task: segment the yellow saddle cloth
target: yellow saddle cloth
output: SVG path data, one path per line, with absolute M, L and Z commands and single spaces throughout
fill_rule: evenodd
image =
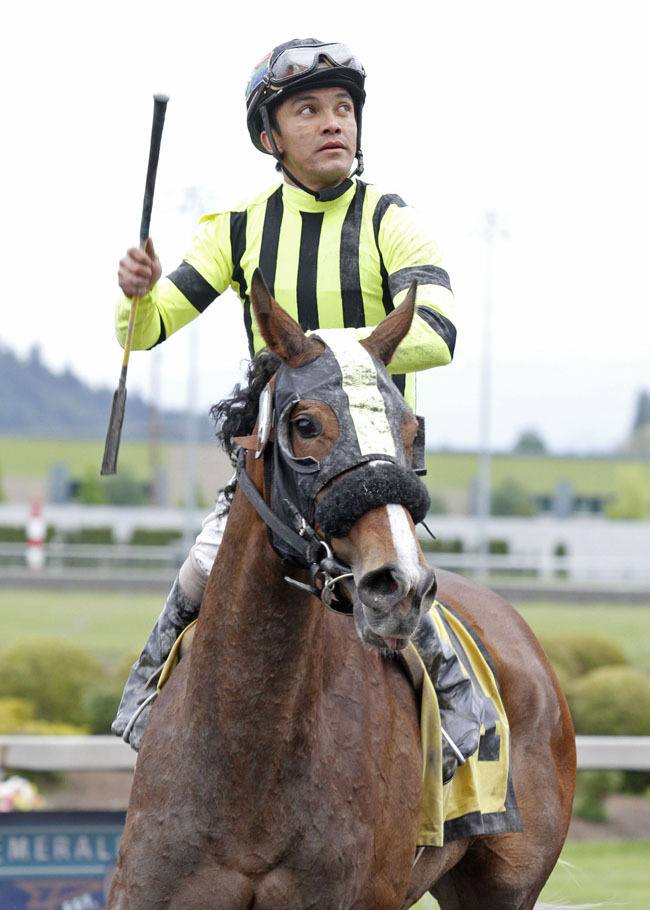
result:
M 510 773 L 510 741 L 508 721 L 494 674 L 479 640 L 450 609 L 437 601 L 431 611 L 439 637 L 450 644 L 458 656 L 464 671 L 471 679 L 484 704 L 484 717 L 479 748 L 455 773 L 450 782 L 442 785 L 441 724 L 437 698 L 432 682 L 414 645 L 410 644 L 403 654 L 412 680 L 416 683 L 420 698 L 420 724 L 422 755 L 423 798 L 418 846 L 439 846 L 460 838 L 522 830 Z M 420 672 L 412 672 L 419 664 Z
M 418 846 L 439 846 L 460 838 L 522 830 L 510 774 L 510 743 L 508 722 L 494 675 L 478 641 L 463 623 L 448 607 L 437 601 L 430 611 L 440 638 L 449 642 L 459 658 L 464 671 L 471 678 L 476 690 L 483 697 L 485 711 L 479 748 L 455 773 L 451 781 L 442 786 L 441 724 L 437 698 L 432 682 L 414 645 L 410 644 L 402 653 L 408 673 L 418 692 L 420 704 L 423 798 Z M 181 634 L 175 643 L 159 678 L 158 689 L 162 688 L 178 662 L 183 638 L 195 625 L 196 619 Z

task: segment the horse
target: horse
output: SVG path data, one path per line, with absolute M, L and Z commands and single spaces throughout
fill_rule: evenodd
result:
M 189 653 L 182 658 L 155 702 L 138 758 L 124 833 L 108 903 L 111 910 L 405 910 L 429 891 L 444 910 L 531 910 L 557 859 L 568 831 L 575 781 L 574 734 L 566 702 L 542 649 L 519 614 L 498 595 L 460 576 L 430 568 L 418 543 L 412 508 L 403 494 L 383 505 L 357 494 L 367 478 L 358 465 L 335 473 L 315 495 L 310 465 L 337 462 L 343 434 L 341 418 L 315 388 L 292 398 L 270 431 L 267 400 L 251 435 L 237 438 L 240 471 L 221 548 L 209 579 Z M 475 630 L 492 658 L 510 725 L 512 778 L 523 826 L 522 832 L 460 839 L 416 852 L 422 789 L 422 762 L 416 694 L 395 655 L 415 632 L 437 589 L 438 596 Z M 262 382 L 271 396 L 286 375 L 300 375 L 326 355 L 319 335 L 308 335 L 272 298 L 258 269 L 251 284 L 252 307 L 264 338 L 280 367 Z M 316 537 L 292 502 L 272 494 L 277 478 L 268 476 L 263 448 L 282 443 L 292 468 L 283 484 L 319 518 L 327 513 L 319 506 L 339 490 L 339 512 L 353 511 L 351 527 L 334 521 L 334 532 Z M 389 385 L 385 368 L 414 319 L 415 287 L 361 344 Z M 398 447 L 411 454 L 418 425 L 406 407 L 396 430 Z M 326 608 L 334 592 L 353 603 L 354 619 Z M 308 554 L 308 560 L 287 560 L 286 552 Z M 277 509 L 285 508 L 285 522 L 278 521 Z

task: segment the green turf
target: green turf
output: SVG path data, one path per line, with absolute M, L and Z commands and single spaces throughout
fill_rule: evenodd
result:
M 549 494 L 560 481 L 569 481 L 578 495 L 602 495 L 614 493 L 625 476 L 643 476 L 650 488 L 650 461 L 639 459 L 594 458 L 543 456 L 521 456 L 506 454 L 495 454 L 492 459 L 492 482 L 494 487 L 506 479 L 517 480 L 533 494 Z M 88 466 L 96 467 L 101 462 L 104 440 L 68 440 L 3 437 L 0 441 L 0 470 L 4 475 L 25 476 L 45 476 L 53 463 L 64 463 L 72 475 L 80 476 Z M 460 490 L 467 491 L 478 470 L 477 455 L 472 453 L 427 452 L 427 483 L 432 491 Z M 128 467 L 135 476 L 142 478 L 147 477 L 148 467 L 147 443 L 123 440 L 120 450 L 120 466 Z M 168 445 L 162 445 L 162 460 L 167 461 Z
M 0 627 L 3 631 L 3 643 L 7 646 L 19 640 L 43 638 L 59 638 L 74 642 L 93 651 L 108 663 L 115 664 L 128 655 L 135 654 L 141 647 L 163 605 L 164 594 L 130 594 L 122 592 L 16 590 L 0 589 Z
M 569 842 L 563 851 L 561 861 L 556 867 L 539 899 L 547 903 L 583 905 L 588 904 L 598 904 L 601 910 L 647 910 L 650 906 L 650 841 L 600 842 Z M 419 910 L 431 910 L 440 906 L 431 897 L 425 897 L 414 906 Z
M 619 646 L 632 664 L 650 672 L 650 605 L 628 606 L 620 604 L 608 605 L 581 605 L 541 602 L 531 602 L 515 606 L 537 635 L 551 636 L 576 633 L 586 633 L 601 636 L 611 641 Z
M 0 588 L 0 626 L 3 630 L 3 641 L 8 644 L 23 638 L 57 637 L 71 639 L 111 661 L 138 649 L 162 607 L 164 594 L 128 594 L 123 592 L 16 590 Z M 549 635 L 586 632 L 602 635 L 618 644 L 634 665 L 650 671 L 650 609 L 632 605 L 578 605 L 541 602 L 521 604 L 519 610 L 536 633 Z
M 137 650 L 163 605 L 164 594 L 128 594 L 123 592 L 16 590 L 0 588 L 0 627 L 3 631 L 3 641 L 8 644 L 22 638 L 54 637 L 69 638 L 109 659 Z M 650 609 L 641 606 L 615 605 L 577 605 L 540 602 L 522 604 L 519 610 L 535 632 L 542 634 L 557 634 L 589 631 L 607 637 L 620 646 L 633 664 L 650 671 Z
M 542 899 L 548 902 L 571 902 L 576 903 L 603 902 L 603 909 L 620 907 L 626 910 L 647 910 L 650 906 L 650 841 L 608 842 L 568 842 L 562 854 L 562 861 L 555 869 L 542 894 Z
M 46 476 L 52 465 L 59 463 L 65 465 L 73 476 L 81 476 L 88 467 L 98 468 L 102 460 L 105 440 L 79 440 L 33 439 L 3 437 L 0 441 L 0 468 L 3 475 L 26 476 Z M 148 444 L 144 442 L 133 442 L 123 441 L 120 446 L 120 468 L 128 468 L 133 475 L 141 479 L 146 478 L 149 470 Z M 165 458 L 163 446 L 163 462 Z
M 497 486 L 506 479 L 518 481 L 533 494 L 549 494 L 561 480 L 569 482 L 577 495 L 595 495 L 614 494 L 625 477 L 638 477 L 639 471 L 650 488 L 650 462 L 643 460 L 604 458 L 566 458 L 550 456 L 520 456 L 504 454 L 492 457 L 492 486 Z M 478 457 L 471 453 L 440 453 L 428 452 L 426 457 L 428 473 L 425 480 L 430 489 L 441 492 L 452 489 L 466 491 L 478 473 Z

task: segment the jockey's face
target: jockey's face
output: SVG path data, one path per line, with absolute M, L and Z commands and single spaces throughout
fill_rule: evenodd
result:
M 288 169 L 306 186 L 315 191 L 340 184 L 349 174 L 355 157 L 357 130 L 353 100 L 347 90 L 339 87 L 323 87 L 302 91 L 291 96 L 277 107 L 275 112 L 279 130 L 274 132 L 277 146 Z M 267 151 L 271 151 L 271 146 L 266 132 L 262 132 L 261 140 Z

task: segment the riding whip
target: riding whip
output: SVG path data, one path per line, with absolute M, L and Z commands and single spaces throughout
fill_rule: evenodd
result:
M 113 397 L 112 405 L 100 475 L 116 474 L 117 460 L 126 403 L 126 378 L 133 334 L 137 313 L 139 297 L 132 297 L 121 372 L 118 385 Z M 157 169 L 168 96 L 162 95 L 154 95 L 154 108 L 150 142 L 150 149 L 143 203 L 139 242 L 143 250 L 148 239 Z

